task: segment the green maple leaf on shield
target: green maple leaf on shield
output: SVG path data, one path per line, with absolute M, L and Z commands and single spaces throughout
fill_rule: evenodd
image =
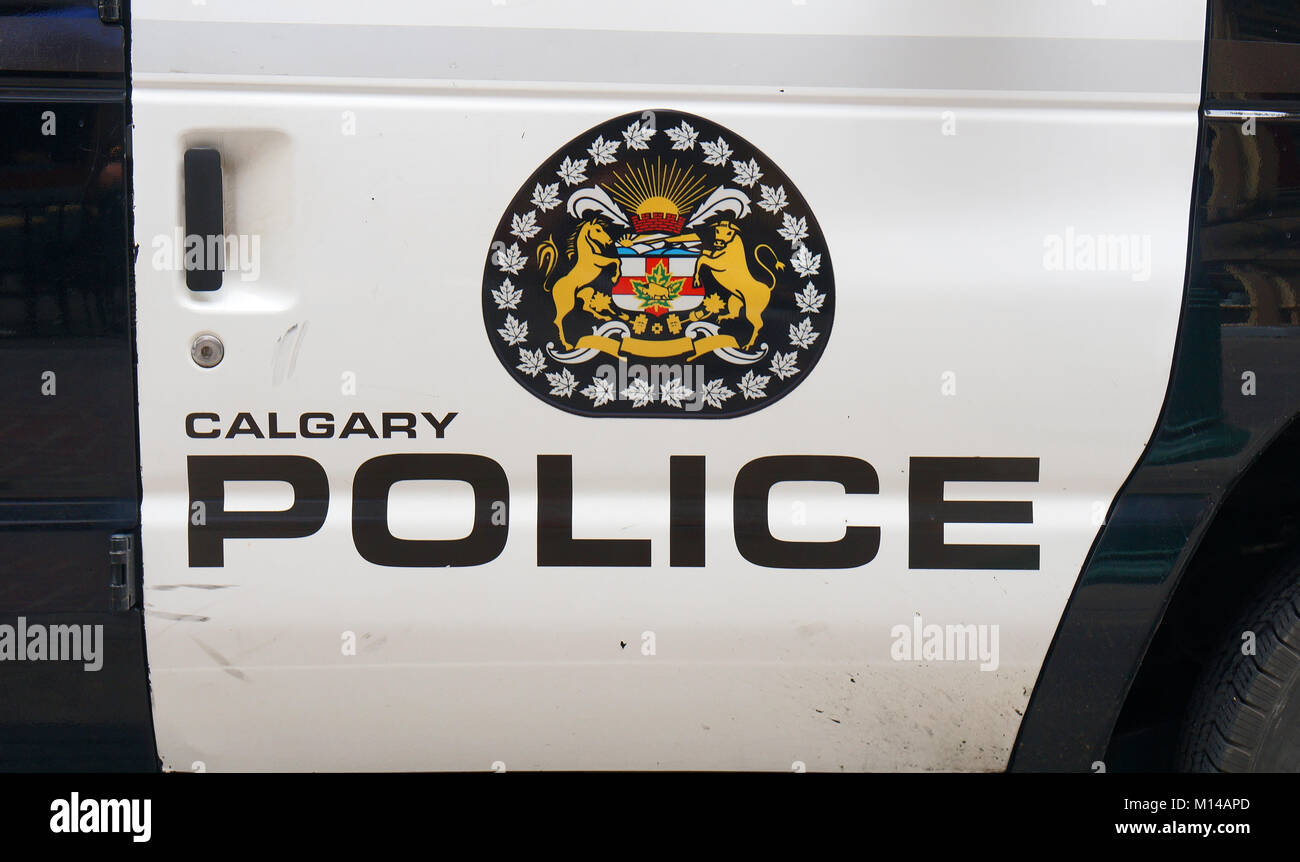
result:
M 685 279 L 672 279 L 666 266 L 660 260 L 645 279 L 631 279 L 630 282 L 643 310 L 657 307 L 670 308 L 669 303 L 680 295 Z

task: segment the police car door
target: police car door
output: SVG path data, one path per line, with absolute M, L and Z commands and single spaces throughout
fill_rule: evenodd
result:
M 158 748 L 166 769 L 1002 769 L 1062 610 L 1110 502 L 1147 443 L 1165 394 L 1183 285 L 1204 21 L 1202 3 L 809 2 L 501 3 L 174 3 L 132 3 L 133 147 L 146 632 Z

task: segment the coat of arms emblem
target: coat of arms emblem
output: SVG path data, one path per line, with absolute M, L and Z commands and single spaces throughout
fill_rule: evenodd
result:
M 831 260 L 815 218 L 800 193 L 775 164 L 744 139 L 702 117 L 658 109 L 618 117 L 579 136 L 553 155 L 521 188 L 499 224 L 484 265 L 483 306 L 487 331 L 498 357 L 519 383 L 550 404 L 582 415 L 726 417 L 752 412 L 787 394 L 812 370 L 826 345 L 835 309 Z

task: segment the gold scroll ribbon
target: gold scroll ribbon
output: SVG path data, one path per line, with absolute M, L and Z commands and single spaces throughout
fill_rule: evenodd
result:
M 593 349 L 614 356 L 628 355 L 641 357 L 662 358 L 673 357 L 691 353 L 689 361 L 716 350 L 726 348 L 738 348 L 738 343 L 732 335 L 711 335 L 696 339 L 685 336 L 673 339 L 660 341 L 630 337 L 621 340 L 594 334 L 581 337 L 575 345 L 575 349 Z

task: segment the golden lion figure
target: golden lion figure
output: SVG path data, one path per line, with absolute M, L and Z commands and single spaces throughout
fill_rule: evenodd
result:
M 728 292 L 727 313 L 719 316 L 718 320 L 736 319 L 742 310 L 753 329 L 750 340 L 743 349 L 751 349 L 763 326 L 763 315 L 776 285 L 776 274 L 758 258 L 758 252 L 765 249 L 771 254 L 776 271 L 785 269 L 774 251 L 767 243 L 754 248 L 754 261 L 768 274 L 770 282 L 764 285 L 750 273 L 747 255 L 739 226 L 729 219 L 722 219 L 714 225 L 714 237 L 710 248 L 702 252 L 698 265 L 699 270 L 709 270 L 718 284 Z M 701 241 L 698 233 L 688 233 L 665 238 L 664 243 Z
M 607 267 L 614 266 L 611 282 L 617 283 L 619 276 L 619 259 L 604 252 L 614 243 L 603 223 L 593 217 L 583 221 L 570 237 L 566 249 L 566 258 L 575 261 L 570 270 L 546 290 L 552 294 L 555 311 L 555 326 L 564 349 L 571 350 L 572 346 L 565 336 L 563 325 L 564 319 L 574 308 L 577 300 L 582 300 L 584 310 L 601 320 L 609 320 L 609 297 L 596 291 L 591 285 Z M 558 251 L 552 239 L 549 238 L 538 247 L 537 264 L 542 270 L 545 278 L 549 278 L 558 257 Z

